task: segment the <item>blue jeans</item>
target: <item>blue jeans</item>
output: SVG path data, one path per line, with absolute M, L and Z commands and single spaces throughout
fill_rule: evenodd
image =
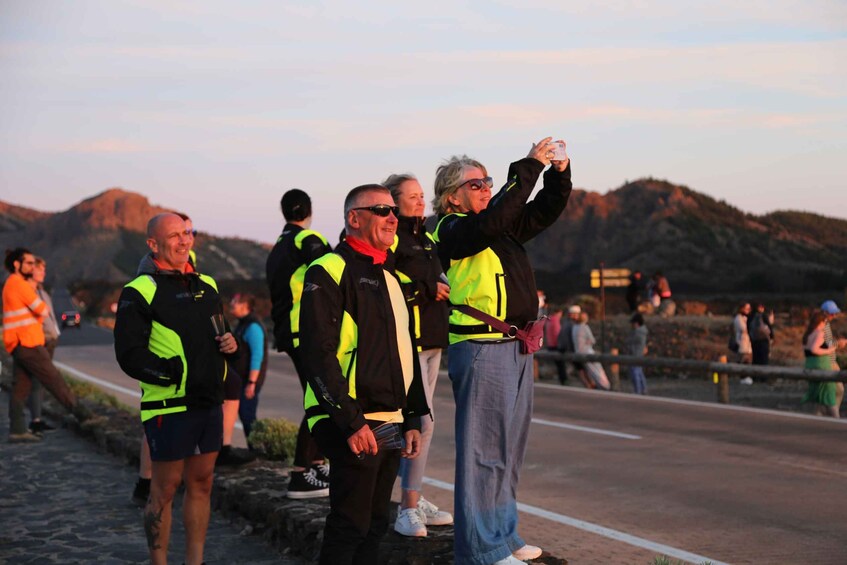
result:
M 401 489 L 421 492 L 423 478 L 434 429 L 434 406 L 433 399 L 438 377 L 442 353 L 442 349 L 429 349 L 418 353 L 423 380 L 425 394 L 430 411 L 430 416 L 421 417 L 421 438 L 419 455 L 414 459 L 410 460 L 405 458 L 401 459 L 399 475 L 401 479 Z
M 634 393 L 643 395 L 646 394 L 646 379 L 642 367 L 638 366 L 630 366 L 628 369 L 631 380 L 634 387 Z
M 524 458 L 533 404 L 533 356 L 520 354 L 518 341 L 502 343 L 477 343 L 466 341 L 448 346 L 448 368 L 456 404 L 455 435 L 456 439 L 455 518 L 454 552 L 456 565 L 469 564 L 488 565 L 505 558 L 526 544 L 517 534 L 518 519 L 516 493 L 520 471 Z

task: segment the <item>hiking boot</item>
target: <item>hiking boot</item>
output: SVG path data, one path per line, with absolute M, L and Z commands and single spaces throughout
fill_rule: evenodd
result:
M 314 465 L 311 468 L 315 470 L 316 475 L 319 480 L 328 484 L 330 483 L 329 474 L 330 476 L 330 466 L 327 462 Z
M 443 526 L 453 524 L 453 516 L 449 513 L 441 510 L 422 496 L 420 496 L 418 501 L 417 508 L 423 519 L 424 524 L 428 526 Z
M 305 499 L 323 497 L 329 496 L 329 484 L 319 479 L 314 468 L 310 468 L 309 470 L 304 472 L 292 471 L 290 474 L 290 479 L 286 496 L 292 499 Z
M 531 560 L 536 559 L 542 555 L 542 551 L 540 547 L 529 545 L 528 544 L 515 551 L 512 555 L 517 559 L 521 561 L 527 561 Z
M 40 442 L 43 438 L 39 435 L 37 435 L 28 430 L 21 433 L 9 433 L 9 443 L 33 443 Z
M 41 420 L 36 420 L 38 421 L 33 421 L 29 424 L 29 428 L 32 433 L 37 434 L 41 434 L 47 432 L 53 431 L 57 428 Z
M 150 494 L 150 489 L 151 479 L 147 479 L 139 477 L 135 485 L 132 495 L 131 500 L 133 504 L 141 508 L 145 507 Z
M 398 534 L 409 537 L 427 537 L 427 530 L 420 512 L 415 508 L 399 509 L 395 522 L 394 529 Z

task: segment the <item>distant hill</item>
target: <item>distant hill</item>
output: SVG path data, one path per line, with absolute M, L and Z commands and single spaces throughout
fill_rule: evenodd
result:
M 145 230 L 148 219 L 156 214 L 173 210 L 150 203 L 143 195 L 115 188 L 108 190 L 81 202 L 67 210 L 56 213 L 45 213 L 0 202 L 0 249 L 24 245 L 48 260 L 48 282 L 55 284 L 68 284 L 80 281 L 126 282 L 135 274 L 140 259 L 147 251 Z M 199 232 L 195 245 L 201 270 L 221 280 L 256 278 L 264 277 L 264 264 L 269 250 L 267 246 L 240 238 L 222 238 Z
M 658 269 L 664 272 L 676 292 L 800 292 L 843 291 L 847 285 L 847 221 L 802 212 L 780 211 L 758 217 L 685 187 L 654 179 L 641 179 L 604 194 L 575 189 L 565 212 L 553 226 L 527 245 L 539 283 L 553 299 L 588 290 L 589 271 L 604 261 L 606 266 L 638 269 L 648 275 Z M 48 259 L 48 282 L 66 284 L 82 281 L 124 282 L 134 274 L 140 257 L 147 252 L 144 234 L 148 217 L 169 209 L 150 203 L 144 195 L 112 188 L 59 213 L 40 212 L 0 201 L 0 249 L 24 244 Z M 221 238 L 201 232 L 196 240 L 200 269 L 223 281 L 262 279 L 269 246 L 239 238 Z
M 642 179 L 605 194 L 575 190 L 565 212 L 555 224 L 528 245 L 541 287 L 555 289 L 563 295 L 588 289 L 588 273 L 603 261 L 607 268 L 621 267 L 640 270 L 648 276 L 657 270 L 664 272 L 676 292 L 784 292 L 843 291 L 847 285 L 847 221 L 802 212 L 782 211 L 760 216 L 745 213 L 727 204 L 685 187 L 654 179 Z

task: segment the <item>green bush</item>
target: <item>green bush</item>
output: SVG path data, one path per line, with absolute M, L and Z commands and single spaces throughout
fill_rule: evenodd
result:
M 108 406 L 132 413 L 138 413 L 138 408 L 131 407 L 121 402 L 115 397 L 103 391 L 95 385 L 88 382 L 82 381 L 69 376 L 63 372 L 63 376 L 71 391 L 79 398 L 86 398 L 91 399 L 97 403 L 103 405 Z
M 287 420 L 282 418 L 274 419 L 260 419 L 255 422 L 248 439 L 251 445 L 262 453 L 267 459 L 280 461 L 290 464 L 293 459 L 299 427 Z

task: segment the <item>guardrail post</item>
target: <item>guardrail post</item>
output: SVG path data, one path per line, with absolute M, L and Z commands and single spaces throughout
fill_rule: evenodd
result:
M 717 374 L 717 379 L 718 403 L 728 404 L 730 403 L 729 384 L 729 379 L 726 373 Z M 721 363 L 727 363 L 727 355 L 721 355 L 717 361 Z
M 620 365 L 616 363 L 612 363 L 610 366 L 610 385 L 612 391 L 620 391 Z M 610 351 L 611 355 L 617 356 L 619 353 L 619 348 L 612 348 Z

